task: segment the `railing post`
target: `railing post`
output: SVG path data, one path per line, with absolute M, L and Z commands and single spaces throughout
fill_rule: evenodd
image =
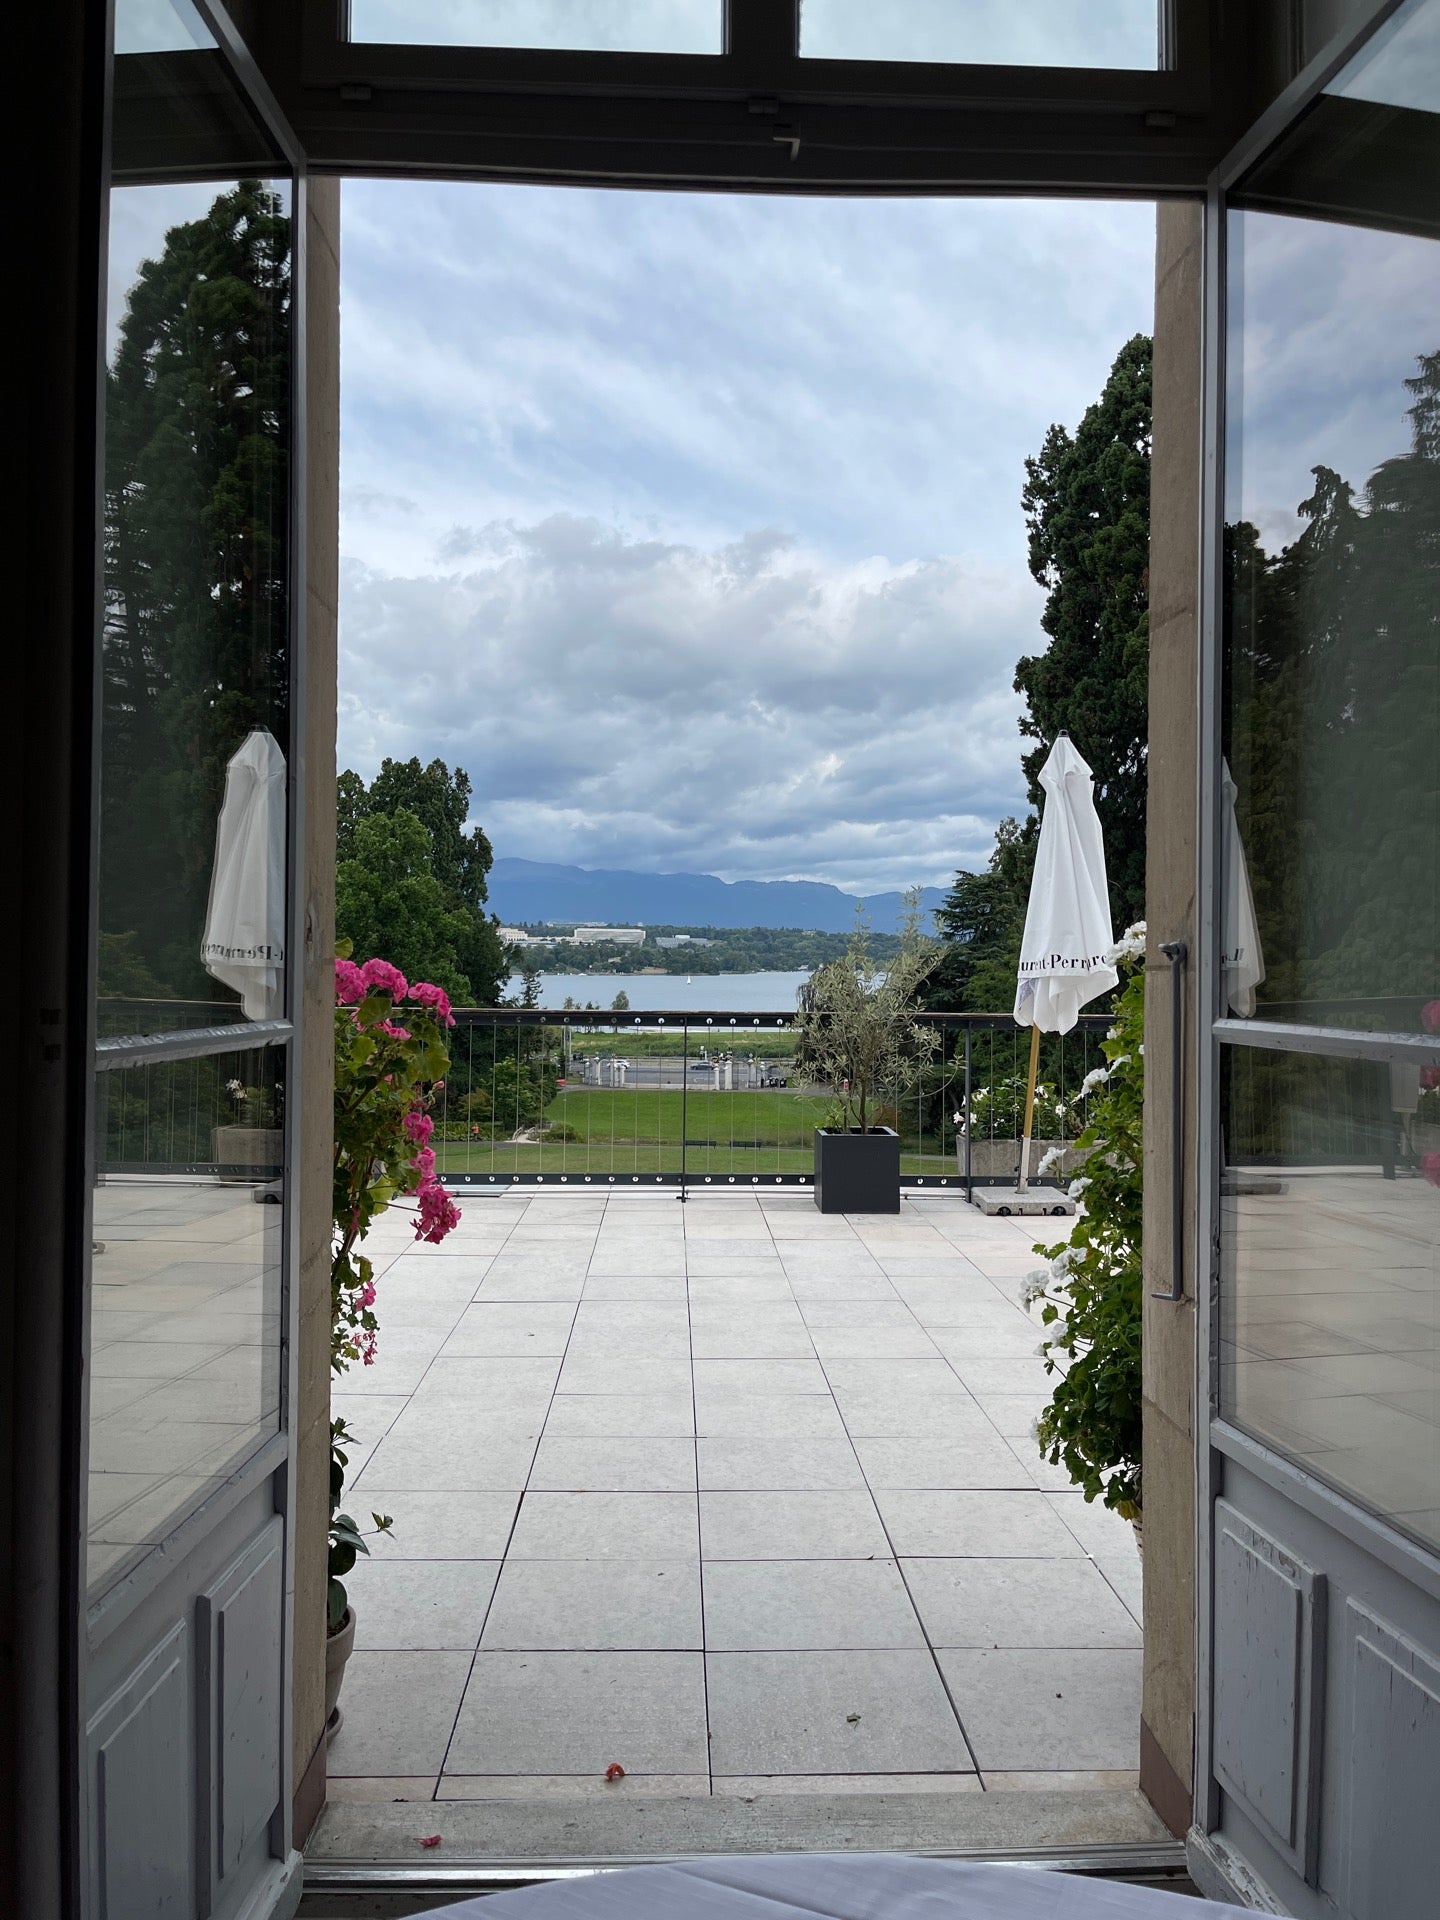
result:
M 964 1109 L 965 1167 L 964 1172 L 967 1204 L 973 1204 L 971 1103 L 972 1089 L 971 1079 L 972 1069 L 972 1024 L 967 1020 L 965 1027 Z
M 687 1014 L 682 1023 L 682 1084 L 679 1200 L 683 1204 L 687 1199 L 687 1138 L 688 1080 L 689 1072 L 688 1043 L 689 1027 Z

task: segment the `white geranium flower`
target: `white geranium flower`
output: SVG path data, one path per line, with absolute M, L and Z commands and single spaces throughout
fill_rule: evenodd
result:
M 1072 1199 L 1079 1200 L 1085 1190 L 1092 1182 L 1090 1176 L 1078 1175 L 1069 1185 L 1067 1189 L 1067 1197 Z
M 1109 1077 L 1109 1069 L 1102 1066 L 1092 1070 L 1083 1078 L 1079 1090 L 1079 1097 L 1083 1098 L 1096 1088 L 1105 1084 Z
M 1036 1300 L 1043 1299 L 1048 1288 L 1049 1274 L 1045 1268 L 1037 1268 L 1024 1278 L 1019 1293 L 1020 1302 L 1027 1310 Z
M 1104 955 L 1105 962 L 1112 965 L 1122 959 L 1137 957 L 1144 953 L 1146 942 L 1146 922 L 1140 921 L 1128 928 L 1123 936 Z
M 1051 1263 L 1050 1271 L 1052 1276 L 1056 1278 L 1063 1278 L 1073 1261 L 1073 1250 L 1067 1247 L 1061 1250 Z

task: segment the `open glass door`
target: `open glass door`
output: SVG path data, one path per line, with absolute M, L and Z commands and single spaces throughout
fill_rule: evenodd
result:
M 198 10 L 121 0 L 116 8 L 104 417 L 105 461 L 96 746 L 99 771 L 92 1219 L 86 1356 L 86 1896 L 92 1915 L 268 1914 L 298 1897 L 298 1859 L 289 1841 L 287 1650 L 291 1209 L 295 1030 L 291 984 L 294 812 L 290 789 L 297 640 L 292 588 L 296 182 L 291 165 Z
M 1208 1619 L 1202 1619 L 1201 1801 L 1195 1849 L 1200 1877 L 1298 1914 L 1376 1920 L 1429 1910 L 1440 1875 L 1440 1028 L 1440 0 L 1411 0 L 1224 181 L 1216 224 L 1224 477 L 1215 515 L 1217 589 L 1209 744 L 1212 902 L 1207 1003 L 1214 1013 L 1207 1096 L 1213 1266 L 1203 1555 L 1208 1554 Z

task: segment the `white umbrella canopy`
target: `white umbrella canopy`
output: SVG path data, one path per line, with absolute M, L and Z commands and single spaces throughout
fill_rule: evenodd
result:
M 1246 861 L 1236 818 L 1235 804 L 1238 791 L 1227 762 L 1222 761 L 1222 853 L 1224 888 L 1223 896 L 1222 959 L 1226 998 L 1231 1011 L 1245 1019 L 1254 1016 L 1257 988 L 1267 977 Z
M 1017 1192 L 1027 1191 L 1041 1030 L 1066 1034 L 1074 1028 L 1084 1003 L 1117 986 L 1119 974 L 1107 956 L 1114 945 L 1102 832 L 1094 803 L 1092 771 L 1064 732 L 1057 739 L 1039 774 L 1045 800 L 1020 956 L 1014 1019 L 1032 1028 L 1025 1111 Z
M 1021 949 L 1014 1017 L 1017 1023 L 1060 1034 L 1073 1030 L 1083 1004 L 1118 985 L 1118 973 L 1106 956 L 1114 944 L 1102 832 L 1094 803 L 1092 772 L 1066 734 L 1059 735 L 1038 776 L 1046 797 Z
M 273 1019 L 283 1015 L 286 905 L 286 762 L 277 740 L 264 728 L 252 731 L 228 762 L 224 798 L 217 826 L 216 848 L 202 948 L 202 962 L 212 976 L 239 992 L 247 1019 Z

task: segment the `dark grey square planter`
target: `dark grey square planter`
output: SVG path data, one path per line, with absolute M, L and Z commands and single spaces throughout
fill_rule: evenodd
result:
M 899 1134 L 887 1127 L 875 1127 L 865 1130 L 816 1128 L 814 1136 L 815 1170 L 814 1200 L 821 1213 L 899 1213 L 900 1205 Z

